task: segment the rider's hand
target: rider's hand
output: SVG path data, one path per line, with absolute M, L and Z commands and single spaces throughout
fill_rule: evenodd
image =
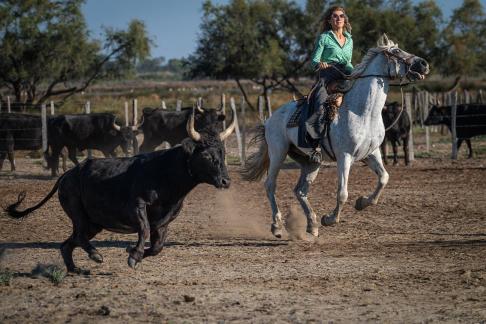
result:
M 330 66 L 325 62 L 319 62 L 319 68 L 322 69 L 326 69 Z

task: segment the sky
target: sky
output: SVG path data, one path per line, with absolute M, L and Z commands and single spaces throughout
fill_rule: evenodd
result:
M 83 10 L 87 24 L 93 38 L 102 38 L 102 26 L 125 30 L 132 19 L 138 19 L 144 21 L 150 38 L 154 41 L 155 45 L 152 49 L 152 57 L 162 56 L 168 59 L 186 57 L 196 49 L 199 27 L 202 16 L 202 6 L 203 0 L 86 0 Z M 446 19 L 452 14 L 453 10 L 462 4 L 463 0 L 435 0 L 442 11 Z M 225 4 L 230 0 L 211 0 L 216 4 Z M 296 0 L 297 3 L 304 5 L 306 0 Z M 486 10 L 486 0 L 481 0 L 482 5 Z M 414 4 L 421 1 L 413 0 Z

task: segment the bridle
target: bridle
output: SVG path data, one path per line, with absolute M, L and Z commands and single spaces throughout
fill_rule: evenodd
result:
M 391 49 L 399 49 L 396 47 L 391 48 L 385 48 L 382 52 L 390 63 L 390 60 L 394 62 L 393 69 L 389 64 L 388 69 L 388 74 L 370 74 L 353 76 L 347 75 L 334 65 L 330 65 L 328 66 L 334 69 L 341 74 L 342 78 L 346 80 L 354 80 L 362 78 L 371 77 L 378 77 L 387 78 L 391 80 L 400 79 L 400 85 L 391 85 L 394 86 L 403 86 L 407 85 L 412 82 L 409 77 L 410 74 L 416 74 L 416 72 L 412 71 L 411 67 L 413 63 L 412 61 L 416 56 L 412 54 L 408 54 L 406 57 L 402 57 L 395 53 L 391 52 Z M 403 63 L 407 69 L 406 73 L 402 77 L 400 74 L 400 64 L 398 63 Z M 401 83 L 405 76 L 409 81 L 408 83 Z M 316 71 L 320 71 L 319 67 Z

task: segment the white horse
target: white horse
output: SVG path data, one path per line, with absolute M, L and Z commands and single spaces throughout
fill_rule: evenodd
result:
M 378 184 L 375 191 L 369 196 L 362 196 L 356 202 L 355 209 L 362 210 L 368 206 L 376 204 L 388 180 L 389 176 L 383 165 L 379 147 L 384 138 L 385 132 L 381 112 L 386 100 L 390 80 L 407 78 L 411 81 L 424 79 L 429 72 L 428 63 L 423 59 L 399 49 L 397 45 L 383 35 L 378 41 L 378 46 L 369 50 L 360 64 L 356 66 L 351 76 L 355 81 L 354 85 L 345 95 L 337 116 L 330 126 L 329 137 L 322 140 L 323 151 L 332 152 L 336 159 L 338 176 L 337 204 L 333 212 L 321 219 L 322 225 L 331 225 L 339 222 L 342 209 L 348 197 L 347 183 L 351 165 L 356 161 L 363 161 L 378 175 Z M 297 107 L 297 102 L 290 102 L 277 109 L 259 130 L 254 141 L 260 144 L 258 152 L 249 157 L 245 166 L 241 171 L 243 179 L 253 181 L 260 180 L 268 169 L 268 175 L 264 185 L 272 208 L 272 233 L 280 238 L 282 234 L 282 216 L 275 199 L 276 179 L 279 171 L 287 155 L 294 159 L 300 166 L 301 174 L 294 192 L 303 209 L 307 219 L 307 232 L 318 237 L 318 220 L 307 198 L 310 186 L 318 174 L 320 164 L 310 162 L 307 154 L 309 150 L 298 146 L 298 127 L 288 128 L 287 123 Z

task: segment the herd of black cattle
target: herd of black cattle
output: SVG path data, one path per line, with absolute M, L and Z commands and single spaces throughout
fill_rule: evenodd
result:
M 154 151 L 162 142 L 166 141 L 172 146 L 181 143 L 183 139 L 187 137 L 186 124 L 193 109 L 184 107 L 181 111 L 169 111 L 161 109 L 145 108 L 139 126 L 120 126 L 115 123 L 115 115 L 108 113 L 80 114 L 49 116 L 47 120 L 48 150 L 44 152 L 44 157 L 53 176 L 58 176 L 59 157 L 63 157 L 63 169 L 66 170 L 66 151 L 69 158 L 75 165 L 79 164 L 76 156 L 78 151 L 89 149 L 99 150 L 107 157 L 116 157 L 116 148 L 120 147 L 128 157 L 129 148 L 137 145 L 136 136 L 139 132 L 143 132 L 143 141 L 138 150 L 142 153 Z M 32 115 L 16 113 L 0 113 L 0 171 L 7 156 L 11 165 L 11 170 L 15 171 L 14 150 L 39 150 L 42 146 L 41 117 L 37 115 Z M 410 119 L 407 113 L 402 113 L 400 105 L 395 102 L 386 105 L 383 110 L 382 115 L 385 127 L 392 127 L 386 131 L 386 137 L 382 146 L 382 150 L 385 163 L 387 163 L 386 141 L 390 142 L 393 149 L 393 163 L 397 164 L 398 146 L 403 145 L 405 164 L 409 164 L 408 144 L 411 124 Z M 457 114 L 456 129 L 459 148 L 464 140 L 467 144 L 469 158 L 473 155 L 470 137 L 486 134 L 486 106 L 482 104 L 462 104 L 457 106 Z M 195 127 L 200 130 L 209 125 L 214 125 L 221 130 L 225 117 L 220 110 L 212 109 L 204 109 L 199 107 L 196 111 Z M 432 106 L 428 117 L 425 121 L 424 125 L 445 125 L 451 130 L 451 106 Z
M 63 168 L 65 172 L 65 153 L 66 149 L 70 159 L 75 165 L 79 164 L 76 156 L 78 151 L 93 149 L 101 151 L 105 157 L 116 157 L 116 148 L 120 147 L 127 156 L 138 134 L 141 130 L 145 136 L 139 149 L 142 153 L 154 151 L 156 147 L 165 141 L 172 146 L 181 143 L 183 139 L 187 137 L 186 125 L 193 108 L 184 108 L 180 111 L 170 111 L 159 109 L 144 108 L 140 125 L 132 126 L 119 126 L 115 121 L 115 115 L 109 113 L 75 114 L 51 116 L 47 116 L 47 128 L 48 148 L 44 153 L 45 160 L 53 176 L 58 176 L 59 156 L 63 157 Z M 11 171 L 15 171 L 14 150 L 38 150 L 42 148 L 42 135 L 41 116 L 15 113 L 0 113 L 0 171 L 7 156 L 11 165 Z M 226 116 L 216 109 L 206 109 L 198 107 L 195 117 L 195 129 L 203 129 L 211 124 L 222 131 L 222 123 Z
M 409 115 L 403 111 L 401 107 L 396 101 L 385 106 L 382 112 L 383 121 L 386 128 L 390 127 L 386 132 L 384 141 L 381 146 L 383 154 L 383 159 L 386 165 L 387 163 L 386 141 L 390 141 L 393 149 L 393 159 L 395 165 L 398 161 L 398 145 L 403 144 L 405 164 L 408 165 L 410 161 L 408 149 L 411 127 L 411 123 Z M 470 138 L 486 134 L 486 105 L 476 103 L 474 104 L 461 104 L 457 105 L 456 122 L 457 149 L 459 149 L 464 140 L 468 147 L 468 158 L 472 158 L 473 154 Z M 424 122 L 425 126 L 440 125 L 445 125 L 451 132 L 452 122 L 452 106 L 441 106 L 433 105 L 429 111 L 428 115 Z

